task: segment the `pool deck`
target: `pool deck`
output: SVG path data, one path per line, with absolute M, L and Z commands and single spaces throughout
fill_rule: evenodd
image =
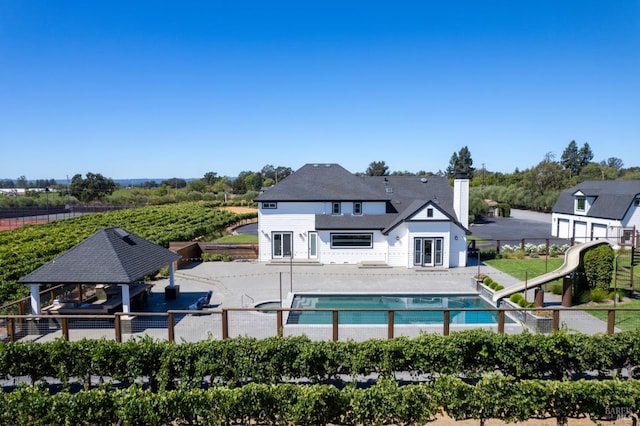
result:
M 421 269 L 366 267 L 355 265 L 314 265 L 305 263 L 281 264 L 268 264 L 255 261 L 238 262 L 211 262 L 196 264 L 191 267 L 176 272 L 176 284 L 181 285 L 181 303 L 186 306 L 210 290 L 214 291 L 211 303 L 222 308 L 250 307 L 259 302 L 285 300 L 290 292 L 362 292 L 385 293 L 476 293 L 472 278 L 479 272 L 490 276 L 505 287 L 518 283 L 517 279 L 484 264 L 450 269 Z M 561 318 L 561 327 L 590 334 L 606 331 L 606 323 L 584 312 L 569 310 Z M 545 304 L 560 306 L 560 296 L 545 292 Z M 164 284 L 156 285 L 154 292 L 163 292 Z M 535 293 L 531 289 L 526 297 L 532 301 Z M 164 308 L 177 309 L 182 307 L 165 306 Z M 163 295 L 154 298 L 155 301 L 163 299 Z
M 176 272 L 176 283 L 181 286 L 181 293 L 187 292 L 204 293 L 212 288 L 214 292 L 211 302 L 229 308 L 245 307 L 264 301 L 286 299 L 288 292 L 307 292 L 311 291 L 330 292 L 442 293 L 477 292 L 472 283 L 472 277 L 479 272 L 477 266 L 451 269 L 422 269 L 363 267 L 352 265 L 273 264 L 254 262 L 206 262 Z M 500 277 L 500 282 L 516 282 L 512 277 Z M 488 267 L 483 265 L 479 270 L 484 273 L 488 273 Z M 164 286 L 160 285 L 153 291 L 163 291 Z M 496 275 L 498 271 L 492 270 L 492 276 Z
M 355 265 L 268 264 L 250 261 L 234 262 L 210 262 L 197 264 L 175 272 L 175 284 L 181 286 L 176 300 L 166 300 L 164 290 L 170 280 L 164 279 L 155 282 L 148 300 L 147 312 L 165 312 L 169 310 L 185 310 L 199 298 L 213 291 L 210 304 L 216 313 L 207 316 L 204 310 L 200 315 L 180 315 L 175 331 L 177 341 L 196 341 L 208 338 L 222 338 L 220 308 L 237 308 L 252 307 L 259 302 L 285 300 L 290 292 L 419 293 L 477 293 L 473 278 L 479 271 L 505 286 L 516 284 L 518 280 L 483 264 L 462 268 L 421 270 L 402 268 L 362 267 Z M 248 335 L 261 338 L 275 335 L 277 330 L 275 315 L 251 311 L 234 311 L 229 316 L 229 336 Z M 606 332 L 606 323 L 582 311 L 567 309 L 560 316 L 561 327 L 589 334 Z M 340 340 L 349 339 L 386 338 L 387 325 L 340 325 Z M 140 326 L 126 334 L 125 338 L 147 335 L 160 339 L 167 339 L 166 320 L 138 316 L 134 321 Z M 312 339 L 331 340 L 331 327 L 326 325 L 284 325 L 284 336 L 305 334 Z M 114 338 L 113 326 L 93 326 L 89 324 L 72 331 L 72 339 L 107 337 Z M 442 333 L 442 325 L 397 325 L 395 335 L 416 336 L 424 332 Z M 50 341 L 61 336 L 61 329 L 55 328 L 40 336 L 30 335 L 24 339 L 43 341 Z M 517 322 L 505 325 L 505 333 L 520 333 L 524 327 Z M 559 297 L 545 292 L 545 304 L 559 305 Z M 450 332 L 479 326 L 451 323 Z M 496 330 L 497 325 L 486 325 L 485 328 Z M 533 300 L 532 290 L 527 299 Z

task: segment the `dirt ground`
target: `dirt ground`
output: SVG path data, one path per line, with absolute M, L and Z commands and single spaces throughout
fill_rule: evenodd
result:
M 0 219 L 0 231 L 10 230 L 15 229 L 27 224 L 37 224 L 46 223 L 46 220 L 34 220 L 12 219 Z
M 223 207 L 219 208 L 222 210 L 226 210 L 237 214 L 252 213 L 257 213 L 257 208 L 253 207 L 244 207 L 234 206 L 231 206 L 227 207 Z

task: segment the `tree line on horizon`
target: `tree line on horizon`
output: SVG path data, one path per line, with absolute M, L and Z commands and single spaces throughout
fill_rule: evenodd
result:
M 487 169 L 483 163 L 481 168 L 474 167 L 470 149 L 466 146 L 453 153 L 446 169 L 435 172 L 423 171 L 391 171 L 385 161 L 372 161 L 364 172 L 357 172 L 356 175 L 381 176 L 446 176 L 452 180 L 457 171 L 466 173 L 470 180 L 470 215 L 482 215 L 488 208 L 486 201 L 491 200 L 508 204 L 512 207 L 550 212 L 561 191 L 581 182 L 590 180 L 640 179 L 640 167 L 624 167 L 623 159 L 610 157 L 598 162 L 593 161 L 594 155 L 588 143 L 579 146 L 572 140 L 563 151 L 559 160 L 549 151 L 537 165 L 521 171 L 517 168 L 511 173 L 494 172 Z M 0 205 L 5 207 L 43 204 L 45 195 L 47 204 L 69 204 L 93 202 L 102 202 L 112 204 L 162 204 L 174 202 L 204 200 L 226 202 L 232 198 L 240 198 L 249 204 L 263 187 L 272 186 L 294 172 L 291 167 L 266 165 L 259 171 L 244 170 L 236 177 L 220 176 L 212 171 L 205 173 L 202 178 L 188 181 L 175 177 L 158 182 L 154 180 L 146 181 L 137 186 L 124 187 L 117 185 L 113 180 L 98 173 L 76 174 L 69 184 L 59 184 L 53 179 L 30 182 L 23 175 L 15 181 L 8 179 L 0 180 L 0 188 L 50 188 L 54 192 L 27 191 L 27 197 L 0 197 Z

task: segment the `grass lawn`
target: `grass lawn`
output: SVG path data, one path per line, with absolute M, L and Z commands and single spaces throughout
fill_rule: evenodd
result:
M 563 263 L 563 258 L 550 258 L 547 259 L 543 258 L 507 259 L 498 259 L 488 260 L 483 262 L 492 267 L 508 274 L 522 281 L 536 277 L 559 268 Z
M 215 242 L 224 243 L 251 243 L 258 244 L 258 238 L 257 236 L 242 234 L 232 235 L 225 236 L 215 240 Z
M 496 259 L 484 261 L 486 264 L 521 280 L 525 280 L 525 272 L 529 280 L 533 278 L 560 267 L 563 262 L 563 258 L 549 258 L 547 263 L 545 263 L 545 258 L 527 259 Z M 632 311 L 616 310 L 616 326 L 622 330 L 637 330 L 640 326 L 640 312 Z M 623 302 L 616 305 L 617 308 L 629 308 L 640 309 L 640 300 L 626 298 Z M 611 300 L 606 303 L 575 305 L 579 309 L 608 308 L 613 307 Z M 594 311 L 589 313 L 597 318 L 606 322 L 608 315 L 607 311 Z M 562 280 L 560 279 L 545 285 L 549 286 L 556 283 L 562 284 Z

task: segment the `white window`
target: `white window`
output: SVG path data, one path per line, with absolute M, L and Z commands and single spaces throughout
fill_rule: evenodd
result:
M 373 234 L 369 233 L 336 233 L 331 235 L 331 248 L 372 248 Z
M 576 199 L 576 211 L 583 212 L 585 211 L 586 199 L 583 197 L 579 197 L 577 198 Z
M 339 202 L 333 202 L 332 205 L 332 214 L 337 215 L 341 214 L 341 203 Z
M 275 202 L 263 202 L 262 204 L 262 208 L 265 209 L 276 209 L 277 207 L 277 203 Z
M 427 208 L 427 217 L 429 218 L 433 218 L 433 208 Z
M 356 215 L 361 215 L 362 213 L 362 203 L 360 202 L 354 202 L 353 205 L 353 214 Z

